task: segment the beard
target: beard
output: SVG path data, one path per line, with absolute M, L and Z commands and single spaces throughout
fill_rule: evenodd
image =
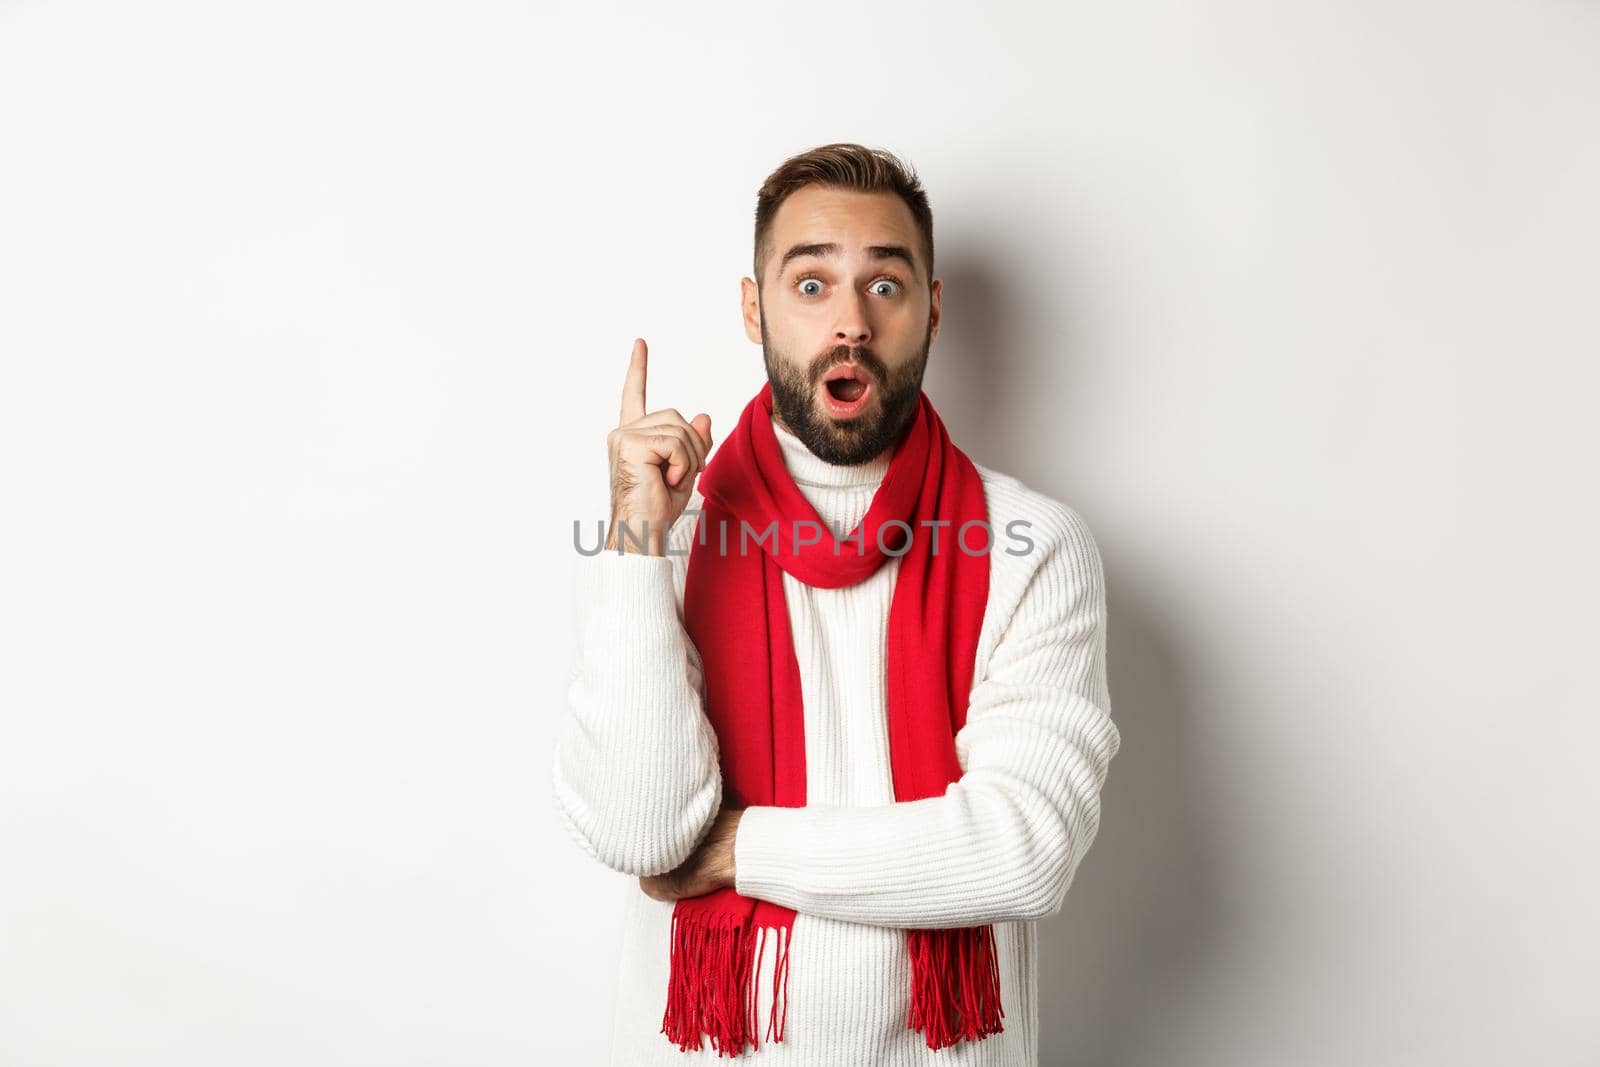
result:
M 919 353 L 911 361 L 892 371 L 866 346 L 837 345 L 803 367 L 774 348 L 767 334 L 765 318 L 761 324 L 764 357 L 775 412 L 783 424 L 819 458 L 836 465 L 856 465 L 875 458 L 898 442 L 916 413 L 931 342 L 931 318 Z M 854 361 L 871 380 L 875 398 L 859 416 L 841 420 L 827 413 L 818 397 L 818 385 L 833 366 Z

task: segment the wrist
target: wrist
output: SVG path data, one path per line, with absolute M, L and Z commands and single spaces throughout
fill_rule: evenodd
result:
M 608 529 L 604 550 L 619 553 L 625 552 L 644 555 L 665 556 L 665 524 L 647 518 L 637 519 L 613 513 Z
M 742 809 L 735 809 L 729 812 L 723 854 L 723 881 L 726 886 L 731 888 L 735 886 L 737 878 L 736 855 L 737 829 L 744 813 Z

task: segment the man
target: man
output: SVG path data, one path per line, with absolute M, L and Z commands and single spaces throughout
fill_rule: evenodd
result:
M 767 380 L 713 456 L 710 416 L 647 409 L 645 342 L 635 340 L 617 427 L 608 433 L 612 514 L 605 549 L 579 561 L 580 649 L 553 772 L 563 825 L 592 858 L 640 880 L 627 905 L 611 1063 L 670 1064 L 737 1055 L 790 1066 L 1038 1063 L 1037 921 L 1057 912 L 1099 824 L 1099 794 L 1121 738 L 1108 713 L 1102 561 L 1088 528 L 1075 510 L 970 459 L 954 445 L 920 384 L 940 320 L 941 281 L 933 278 L 932 216 L 918 179 L 890 153 L 834 143 L 786 160 L 757 195 L 754 276 L 741 281 L 745 333 L 763 347 Z

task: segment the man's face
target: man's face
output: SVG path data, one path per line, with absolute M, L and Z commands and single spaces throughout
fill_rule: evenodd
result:
M 937 333 L 941 282 L 929 282 L 916 223 L 907 205 L 894 193 L 869 193 L 810 185 L 793 192 L 780 206 L 769 231 L 769 251 L 761 269 L 762 283 L 741 280 L 746 336 L 762 344 L 777 422 L 801 439 L 813 453 L 833 464 L 856 464 L 874 458 L 896 443 L 916 410 L 928 354 Z

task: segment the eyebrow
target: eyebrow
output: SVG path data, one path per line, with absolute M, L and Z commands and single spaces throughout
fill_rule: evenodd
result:
M 781 278 L 788 264 L 795 259 L 808 256 L 822 258 L 837 256 L 842 253 L 842 246 L 836 242 L 796 244 L 787 250 L 780 261 L 778 274 Z M 870 245 L 866 250 L 870 258 L 875 261 L 884 260 L 901 260 L 915 278 L 916 266 L 909 249 L 901 245 Z

